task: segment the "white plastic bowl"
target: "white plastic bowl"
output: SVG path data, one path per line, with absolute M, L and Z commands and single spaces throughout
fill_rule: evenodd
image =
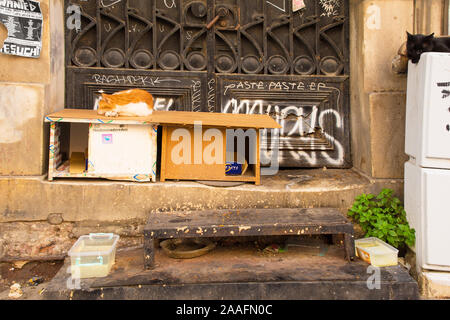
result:
M 85 235 L 80 237 L 70 250 L 68 254 L 71 260 L 71 270 L 72 278 L 83 278 L 104 277 L 108 275 L 112 266 L 115 262 L 115 255 L 119 236 L 111 233 L 110 234 L 98 233 L 92 233 L 89 235 Z

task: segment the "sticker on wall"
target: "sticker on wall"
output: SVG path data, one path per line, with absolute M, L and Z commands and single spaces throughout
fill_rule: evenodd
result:
M 112 134 L 102 134 L 102 143 L 105 144 L 113 144 L 113 138 Z
M 298 11 L 306 7 L 305 2 L 304 4 L 304 0 L 293 0 L 292 4 L 293 6 L 293 10 L 292 8 L 293 12 L 294 12 Z
M 8 36 L 4 42 L 3 46 L 0 50 L 1 53 L 20 56 L 24 57 L 39 58 L 42 47 L 42 39 L 43 17 L 39 2 L 30 0 L 0 0 L 0 21 L 6 28 L 8 32 Z

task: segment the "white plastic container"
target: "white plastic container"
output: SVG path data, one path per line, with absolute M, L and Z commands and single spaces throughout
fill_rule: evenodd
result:
M 374 237 L 359 239 L 355 241 L 356 255 L 373 266 L 377 267 L 396 266 L 398 263 L 398 250 L 390 245 L 379 239 Z
M 405 153 L 411 157 L 410 161 L 416 165 L 429 168 L 435 168 L 450 169 L 450 143 L 449 98 L 448 94 L 450 87 L 450 53 L 428 52 L 421 55 L 419 63 L 415 64 L 409 61 L 408 70 L 407 97 L 405 139 Z
M 119 237 L 118 235 L 101 233 L 93 234 L 81 236 L 69 251 L 68 255 L 71 259 L 71 270 L 72 278 L 83 278 L 104 277 L 108 275 L 112 266 L 115 262 L 115 256 L 117 244 Z
M 450 213 L 449 215 L 450 201 L 449 193 L 450 187 L 450 170 L 446 169 L 422 168 L 409 161 L 405 163 L 405 187 L 404 198 L 405 208 L 410 226 L 416 230 L 416 242 L 414 248 L 416 256 L 417 267 L 423 269 L 450 272 L 450 252 L 449 248 L 450 240 L 450 234 L 449 230 L 450 222 Z

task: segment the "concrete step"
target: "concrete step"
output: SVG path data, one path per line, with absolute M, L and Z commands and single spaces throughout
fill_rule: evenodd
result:
M 110 232 L 120 235 L 122 246 L 141 244 L 144 227 L 150 214 L 159 212 L 176 211 L 220 209 L 269 208 L 317 208 L 334 207 L 344 214 L 352 204 L 356 196 L 362 193 L 377 193 L 383 188 L 392 188 L 401 199 L 403 194 L 403 180 L 379 179 L 370 179 L 351 169 L 301 169 L 297 170 L 281 170 L 276 176 L 262 177 L 262 185 L 245 184 L 232 187 L 215 187 L 195 182 L 138 183 L 102 180 L 80 179 L 61 179 L 50 182 L 44 177 L 0 177 L 0 259 L 57 258 L 64 256 L 78 237 L 93 232 Z
M 146 220 L 151 212 L 194 210 L 254 208 L 292 208 L 333 207 L 346 211 L 356 196 L 362 193 L 377 192 L 385 187 L 394 189 L 402 198 L 403 180 L 371 180 L 350 169 L 303 169 L 299 170 L 282 170 L 275 176 L 262 177 L 262 185 L 245 184 L 233 187 L 214 187 L 195 182 L 140 183 L 102 180 L 78 179 L 61 179 L 50 182 L 43 177 L 0 177 L 0 213 L 0 222 L 23 221 L 46 221 L 50 213 L 62 213 L 65 221 L 84 221 L 88 220 L 107 221 L 134 219 Z
M 380 268 L 376 271 L 368 269 L 369 265 L 361 260 L 347 262 L 343 257 L 344 248 L 340 246 L 330 245 L 325 254 L 319 254 L 309 251 L 290 249 L 283 253 L 267 253 L 247 244 L 228 246 L 220 246 L 206 255 L 192 259 L 177 260 L 169 258 L 160 250 L 156 251 L 156 268 L 152 270 L 143 270 L 143 249 L 126 250 L 117 252 L 116 263 L 108 277 L 93 279 L 84 279 L 78 282 L 71 278 L 67 272 L 70 262 L 66 261 L 65 265 L 49 284 L 44 293 L 44 299 L 129 299 L 152 300 L 178 299 L 187 300 L 214 299 L 220 300 L 263 299 L 287 300 L 294 299 L 333 299 L 337 300 L 356 299 L 419 299 L 417 283 L 410 277 L 406 269 L 400 266 Z

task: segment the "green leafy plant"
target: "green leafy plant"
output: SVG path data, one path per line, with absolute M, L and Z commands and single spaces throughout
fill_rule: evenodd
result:
M 393 190 L 389 189 L 383 189 L 377 196 L 370 194 L 362 194 L 356 197 L 352 207 L 348 210 L 348 215 L 352 217 L 362 228 L 365 233 L 365 237 L 376 237 L 388 243 L 397 248 L 402 248 L 406 245 L 413 246 L 415 242 L 415 230 L 410 228 L 406 218 L 406 213 L 399 199 L 393 196 Z

